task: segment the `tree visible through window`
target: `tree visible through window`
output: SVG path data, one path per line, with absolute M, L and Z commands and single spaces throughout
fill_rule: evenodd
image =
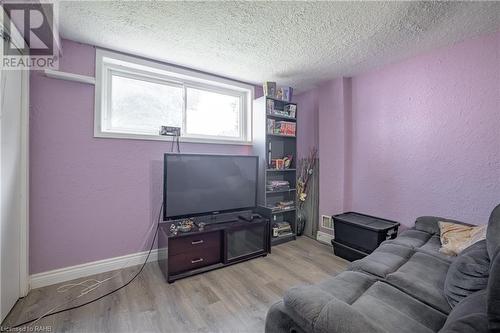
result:
M 181 137 L 197 141 L 211 140 L 246 143 L 250 141 L 251 120 L 250 113 L 253 90 L 250 86 L 215 77 L 210 81 L 210 76 L 184 70 L 136 59 L 132 57 L 115 54 L 108 51 L 98 50 L 96 56 L 98 68 L 96 78 L 96 136 L 109 137 L 119 137 L 143 139 L 161 139 L 159 132 L 161 126 L 173 126 L 181 128 Z
M 182 127 L 183 93 L 183 88 L 180 86 L 175 86 L 122 77 L 124 76 L 112 75 L 111 98 L 111 114 L 109 127 L 118 131 L 131 131 L 139 133 L 158 134 L 160 125 Z
M 186 123 L 186 133 L 202 135 L 232 137 L 240 137 L 240 98 L 236 96 L 225 95 L 218 93 L 191 88 L 187 88 L 186 94 L 187 98 Z

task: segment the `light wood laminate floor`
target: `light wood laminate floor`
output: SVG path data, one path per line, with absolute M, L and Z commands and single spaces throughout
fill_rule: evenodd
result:
M 335 256 L 331 247 L 301 236 L 298 240 L 275 246 L 270 255 L 199 275 L 176 281 L 172 284 L 166 283 L 156 263 L 148 263 L 138 278 L 125 288 L 92 304 L 73 310 L 45 318 L 35 324 L 40 327 L 50 327 L 52 332 L 250 332 L 263 332 L 265 319 L 268 308 L 282 297 L 285 290 L 295 285 L 316 283 L 345 269 L 347 262 Z M 56 285 L 34 290 L 26 297 L 18 302 L 4 323 L 3 327 L 30 319 L 69 299 L 72 291 L 80 293 L 78 288 L 66 293 L 58 293 Z M 120 285 L 136 272 L 137 268 L 121 270 L 118 277 L 99 290 L 74 302 L 64 305 L 60 309 L 83 302 Z M 107 273 L 95 277 L 101 279 L 111 275 Z

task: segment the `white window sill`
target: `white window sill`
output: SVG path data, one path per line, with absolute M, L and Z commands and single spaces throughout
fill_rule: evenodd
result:
M 98 133 L 93 133 L 95 138 L 121 139 L 134 140 L 143 140 L 171 142 L 176 139 L 171 136 L 154 135 L 140 134 L 120 133 L 114 132 L 102 132 Z M 207 138 L 185 137 L 180 137 L 179 140 L 180 143 L 188 143 L 211 144 L 236 145 L 241 145 L 250 146 L 254 144 L 249 141 L 230 140 L 220 139 Z

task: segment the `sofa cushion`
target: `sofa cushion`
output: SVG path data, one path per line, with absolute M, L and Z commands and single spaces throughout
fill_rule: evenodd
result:
M 487 247 L 490 258 L 490 277 L 488 282 L 487 297 L 488 316 L 490 329 L 495 332 L 500 332 L 500 205 L 497 205 L 491 214 L 488 225 L 486 242 L 487 240 Z
M 382 328 L 386 332 L 435 332 L 441 328 L 446 319 L 446 315 L 413 298 L 405 293 L 383 282 L 377 282 L 372 286 L 352 304 L 352 307 L 361 313 L 373 323 Z
M 440 252 L 441 244 L 440 238 L 439 235 L 432 235 L 427 241 L 427 242 L 420 247 L 415 249 L 417 250 L 416 251 L 422 252 L 436 257 L 451 263 L 456 258 L 455 256 L 451 256 Z
M 471 294 L 487 288 L 488 281 L 490 262 L 486 246 L 486 240 L 474 244 L 463 251 L 451 265 L 446 276 L 444 288 L 444 294 L 452 308 L 460 301 Z
M 385 243 L 391 243 L 406 246 L 410 248 L 415 248 L 420 247 L 426 243 L 432 235 L 432 234 L 414 229 L 411 229 L 404 231 L 400 234 L 395 239 L 386 241 Z
M 341 302 L 334 301 L 327 303 L 316 320 L 312 332 L 318 333 L 347 332 L 357 333 L 364 332 L 375 333 L 379 332 L 390 333 L 426 333 L 436 332 L 445 322 L 446 316 L 438 311 L 424 304 L 395 288 L 383 282 L 376 282 L 371 286 L 357 299 L 351 305 Z
M 350 304 L 362 295 L 372 284 L 376 282 L 375 278 L 363 273 L 345 271 L 334 277 L 326 280 L 318 284 L 314 285 L 302 286 L 294 287 L 286 291 L 283 298 L 286 309 L 295 316 L 294 320 L 307 331 L 313 331 L 316 322 L 321 313 L 327 305 L 331 302 Z M 341 308 L 338 310 L 347 312 Z
M 440 221 L 448 222 L 458 224 L 467 225 L 471 225 L 460 221 L 449 219 L 433 216 L 421 216 L 416 219 L 415 225 L 415 229 L 418 230 L 426 232 L 432 234 L 440 234 L 440 231 L 438 223 Z
M 397 289 L 364 273 L 346 271 L 317 285 L 295 287 L 288 290 L 284 297 L 284 311 L 295 320 L 304 331 L 320 333 L 335 332 L 371 332 L 375 333 L 394 332 L 436 332 L 444 323 L 447 317 L 440 312 Z
M 348 266 L 348 270 L 358 271 L 362 271 L 379 277 L 384 278 L 389 274 L 396 271 L 400 267 L 414 254 L 414 250 L 402 245 L 391 243 L 384 243 L 376 249 L 372 254 L 362 259 L 353 262 Z
M 382 244 L 390 243 L 408 247 L 416 251 L 428 254 L 444 260 L 449 263 L 453 261 L 455 257 L 444 254 L 439 252 L 441 245 L 439 234 L 435 234 L 420 230 L 414 229 L 410 229 L 401 233 L 397 238 L 390 240 L 384 241 Z
M 484 333 L 489 332 L 488 328 L 487 307 L 487 296 L 486 289 L 475 293 L 461 300 L 453 309 L 449 315 L 443 327 L 439 332 L 442 333 Z
M 487 249 L 491 260 L 493 257 L 500 249 L 500 205 L 497 205 L 490 215 L 490 217 L 487 228 L 487 238 L 486 236 L 487 244 Z
M 449 263 L 435 257 L 423 253 L 417 252 L 402 266 L 394 273 L 388 274 L 386 281 L 423 302 L 445 313 L 449 313 L 451 309 L 444 295 L 444 283 L 449 266 Z
M 489 324 L 490 328 L 492 332 L 500 332 L 500 248 L 491 260 L 488 284 L 487 291 L 487 309 Z
M 362 332 L 379 333 L 387 333 L 388 331 L 378 326 L 371 320 L 348 304 L 334 299 L 325 305 L 325 306 L 319 314 L 312 328 L 313 329 L 306 329 L 307 332 L 320 333 L 358 333 Z M 301 316 L 296 314 L 295 313 L 294 317 Z

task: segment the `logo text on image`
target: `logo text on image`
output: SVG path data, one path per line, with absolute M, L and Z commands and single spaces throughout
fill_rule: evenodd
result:
M 2 4 L 4 15 L 4 31 L 2 66 L 5 69 L 57 69 L 58 65 L 57 51 L 55 47 L 54 23 L 54 14 L 53 3 L 43 2 L 44 3 L 16 1 L 18 2 L 8 2 Z M 14 38 L 17 36 L 21 38 Z

